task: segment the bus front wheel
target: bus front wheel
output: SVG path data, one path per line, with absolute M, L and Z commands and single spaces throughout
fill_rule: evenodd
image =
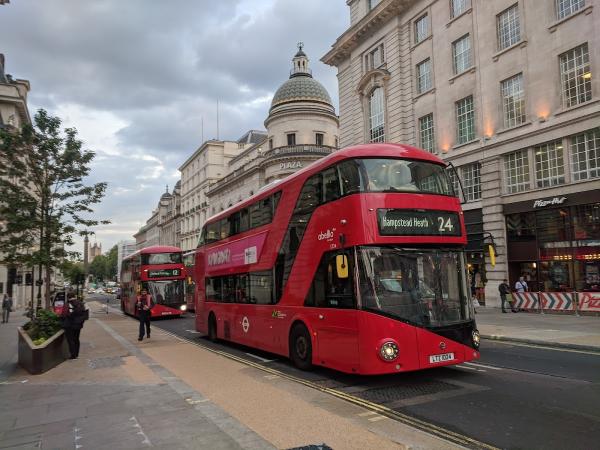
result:
M 209 339 L 211 342 L 215 342 L 218 340 L 217 331 L 217 325 L 215 316 L 211 313 L 209 317 L 208 326 L 208 335 Z
M 299 323 L 294 326 L 290 335 L 290 356 L 295 366 L 302 370 L 310 370 L 312 367 L 312 347 L 310 335 L 306 327 L 302 324 Z

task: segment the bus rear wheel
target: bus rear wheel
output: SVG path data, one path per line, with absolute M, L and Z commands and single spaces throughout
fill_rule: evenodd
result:
M 217 342 L 218 338 L 217 333 L 217 325 L 215 316 L 211 313 L 209 316 L 208 325 L 208 337 L 211 342 Z
M 293 328 L 290 335 L 290 357 L 295 366 L 302 370 L 310 370 L 312 367 L 312 347 L 310 335 L 306 327 L 302 324 L 296 324 Z

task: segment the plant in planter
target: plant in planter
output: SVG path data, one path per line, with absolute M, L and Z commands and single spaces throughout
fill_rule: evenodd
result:
M 56 366 L 65 360 L 66 351 L 65 346 L 66 342 L 60 319 L 54 312 L 42 309 L 37 311 L 36 315 L 19 330 L 18 360 L 21 366 L 33 374 L 38 374 L 46 371 Z

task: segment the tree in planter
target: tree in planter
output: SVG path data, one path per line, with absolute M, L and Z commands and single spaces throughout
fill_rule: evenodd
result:
M 45 269 L 45 306 L 49 307 L 51 269 L 59 266 L 66 257 L 76 254 L 65 249 L 73 243 L 73 237 L 79 228 L 86 228 L 110 222 L 88 218 L 93 212 L 92 206 L 100 202 L 105 193 L 107 183 L 84 184 L 84 178 L 90 174 L 90 164 L 96 154 L 82 148 L 82 143 L 77 137 L 77 131 L 73 128 L 61 129 L 60 118 L 51 116 L 42 108 L 36 113 L 33 126 L 26 125 L 20 130 L 0 130 L 0 177 L 2 181 L 0 185 L 0 210 L 3 226 L 0 249 L 15 261 L 25 261 Z M 37 307 L 41 307 L 41 299 L 39 294 Z M 27 249 L 34 249 L 28 256 Z

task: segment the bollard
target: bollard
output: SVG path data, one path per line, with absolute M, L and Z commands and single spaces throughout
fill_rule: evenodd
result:
M 109 299 L 107 296 L 106 305 L 106 314 L 110 313 L 109 312 Z
M 543 308 L 543 304 L 542 299 L 540 293 L 540 292 L 538 289 L 537 295 L 538 305 L 540 312 L 540 314 L 544 314 Z

